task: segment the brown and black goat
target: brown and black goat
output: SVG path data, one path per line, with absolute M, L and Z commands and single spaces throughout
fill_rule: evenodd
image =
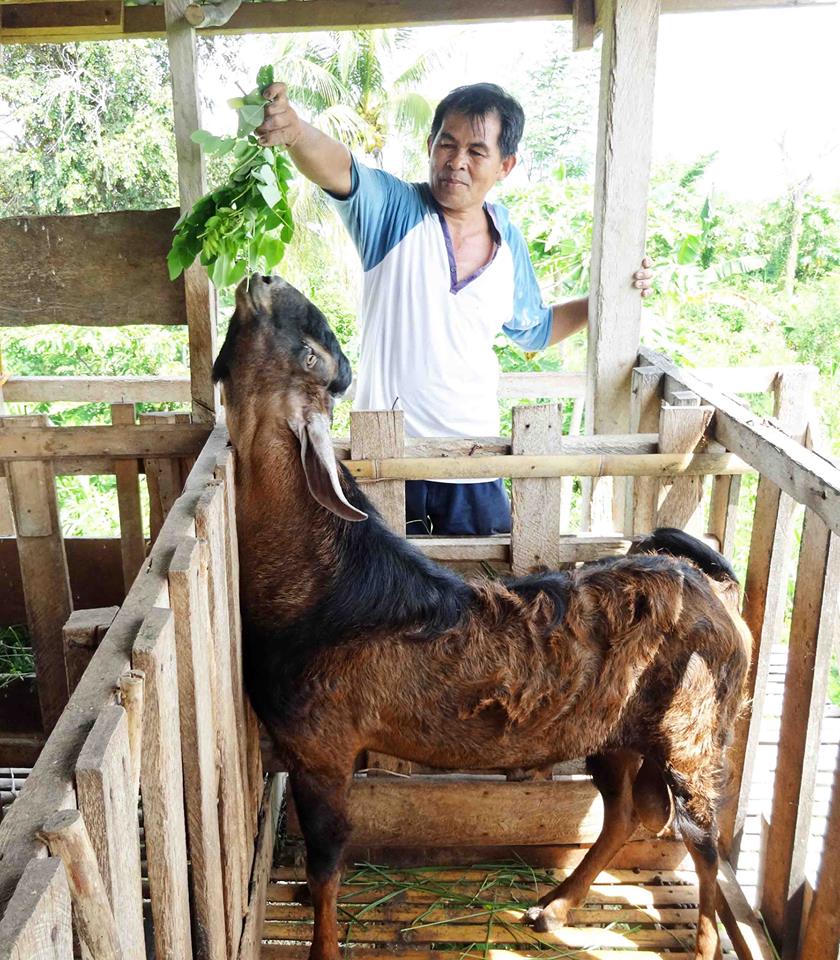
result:
M 573 571 L 534 575 L 505 582 L 465 581 L 431 562 L 385 526 L 351 478 L 335 461 L 329 431 L 333 400 L 350 385 L 350 367 L 322 314 L 299 292 L 277 277 L 254 276 L 239 285 L 235 312 L 213 373 L 222 384 L 231 440 L 235 448 L 245 678 L 251 700 L 286 763 L 307 849 L 307 874 L 314 906 L 313 960 L 338 960 L 336 901 L 343 850 L 350 830 L 346 812 L 354 759 L 365 748 L 439 768 L 497 769 L 532 768 L 583 756 L 605 803 L 603 832 L 574 872 L 529 911 L 526 920 L 542 931 L 561 923 L 640 822 L 660 830 L 672 810 L 696 867 L 701 897 L 695 957 L 703 960 L 722 956 L 715 920 L 716 824 L 725 742 L 741 707 L 749 647 L 747 631 L 737 612 L 737 589 L 731 569 L 720 556 L 679 531 L 657 532 L 646 545 L 652 552 L 596 563 Z

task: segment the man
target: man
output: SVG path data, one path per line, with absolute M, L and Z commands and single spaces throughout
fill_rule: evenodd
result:
M 455 89 L 437 106 L 428 140 L 429 182 L 415 185 L 359 163 L 344 145 L 301 120 L 289 102 L 284 83 L 268 86 L 264 123 L 255 131 L 265 145 L 284 145 L 299 171 L 330 194 L 359 252 L 364 270 L 361 350 L 354 406 L 358 409 L 403 409 L 408 436 L 496 436 L 499 432 L 497 390 L 499 370 L 492 344 L 499 330 L 527 351 L 540 350 L 573 334 L 587 324 L 588 300 L 584 298 L 549 307 L 544 306 L 524 239 L 501 205 L 485 203 L 489 190 L 513 170 L 525 119 L 520 104 L 495 84 L 475 84 Z M 510 505 L 501 481 L 452 481 L 406 481 L 407 532 L 483 535 L 510 531 Z M 632 281 L 644 297 L 651 291 L 647 259 Z

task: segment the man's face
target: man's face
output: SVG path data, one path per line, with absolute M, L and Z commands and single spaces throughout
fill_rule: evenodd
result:
M 444 210 L 459 212 L 482 205 L 487 194 L 493 185 L 506 177 L 515 164 L 515 156 L 502 159 L 498 143 L 501 126 L 499 115 L 495 111 L 473 121 L 463 114 L 450 112 L 446 115 L 434 141 L 429 138 L 429 181 L 433 196 Z

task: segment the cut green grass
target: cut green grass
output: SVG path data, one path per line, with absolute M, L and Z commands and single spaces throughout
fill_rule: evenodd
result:
M 20 677 L 33 674 L 35 669 L 32 651 L 28 641 L 28 632 L 25 626 L 0 627 L 0 689 Z

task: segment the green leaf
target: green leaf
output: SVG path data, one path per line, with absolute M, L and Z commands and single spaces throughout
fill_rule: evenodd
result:
M 228 138 L 218 137 L 204 130 L 196 130 L 191 135 L 191 140 L 196 143 L 208 154 L 224 155 L 232 149 L 236 143 L 235 138 Z
M 182 263 L 180 251 L 173 245 L 167 256 L 167 262 L 170 280 L 173 281 L 183 272 L 184 267 Z
M 268 65 L 264 65 L 258 70 L 257 77 L 257 85 L 260 91 L 264 91 L 264 89 L 274 83 L 274 66 L 270 64 Z
M 275 183 L 258 183 L 257 185 L 260 193 L 269 207 L 273 208 L 282 202 L 282 196 L 278 188 Z
M 251 133 L 254 129 L 262 124 L 264 117 L 264 109 L 262 105 L 248 105 L 246 104 L 238 110 L 239 120 L 238 136 L 242 136 Z
M 689 235 L 683 239 L 679 245 L 677 252 L 677 260 L 679 264 L 684 265 L 691 263 L 697 260 L 701 250 L 701 238 L 695 235 Z
M 265 261 L 265 265 L 268 270 L 277 265 L 282 258 L 285 250 L 285 242 L 277 237 L 269 235 L 264 235 L 260 242 L 259 249 L 259 253 Z

